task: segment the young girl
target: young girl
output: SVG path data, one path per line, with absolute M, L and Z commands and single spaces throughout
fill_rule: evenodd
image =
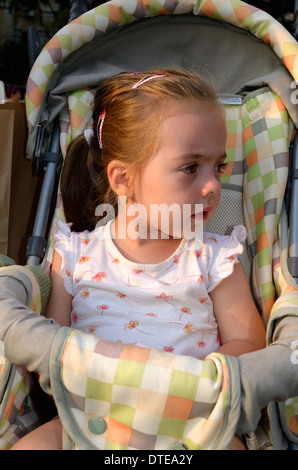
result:
M 243 269 L 238 261 L 245 235 L 245 227 L 235 227 L 231 236 L 225 236 L 196 232 L 199 221 L 206 222 L 213 216 L 220 199 L 220 176 L 225 164 L 226 127 L 222 108 L 212 88 L 200 77 L 187 71 L 163 69 L 137 74 L 123 73 L 108 80 L 99 87 L 94 98 L 92 131 L 75 139 L 69 147 L 62 175 L 61 190 L 67 224 L 60 221 L 55 234 L 56 242 L 51 274 L 52 290 L 46 314 L 62 325 L 70 325 L 113 342 L 120 341 L 202 358 L 216 350 L 235 356 L 265 347 L 265 330 L 250 294 Z M 61 425 L 59 420 L 54 420 L 25 437 L 15 448 L 52 448 L 61 447 Z M 116 216 L 105 223 L 97 224 L 96 209 L 103 208 L 102 204 L 115 209 Z M 173 211 L 160 211 L 154 218 L 152 209 L 162 207 Z M 92 166 L 87 168 L 88 154 L 92 156 Z M 120 196 L 126 204 L 117 205 Z M 185 233 L 185 220 L 190 229 Z M 136 218 L 136 208 L 141 216 Z

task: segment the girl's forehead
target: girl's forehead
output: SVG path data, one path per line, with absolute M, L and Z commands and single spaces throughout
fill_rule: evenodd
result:
M 197 112 L 193 110 L 187 110 L 183 109 L 165 118 L 161 126 L 160 140 L 161 145 L 169 143 L 187 144 L 189 142 L 196 142 L 199 140 L 202 142 L 207 142 L 210 138 L 214 139 L 214 137 L 217 141 L 226 140 L 226 124 L 222 114 L 218 108 L 214 107 L 208 109 L 204 112 Z
M 149 165 L 157 159 L 168 160 L 178 155 L 193 154 L 198 154 L 215 155 L 219 157 L 225 153 L 226 137 L 226 124 L 221 107 L 215 103 L 197 103 L 185 102 L 181 103 L 169 102 L 166 109 L 162 108 L 160 104 L 152 110 L 151 118 L 155 120 L 151 124 L 154 129 L 154 134 L 151 134 L 152 145 L 139 169 L 141 172 Z

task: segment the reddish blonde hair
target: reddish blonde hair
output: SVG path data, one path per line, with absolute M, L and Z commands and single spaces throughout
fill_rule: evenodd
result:
M 95 209 L 99 203 L 110 203 L 116 207 L 116 198 L 110 187 L 107 174 L 108 164 L 113 160 L 119 160 L 129 165 L 135 172 L 139 171 L 154 153 L 159 143 L 159 132 L 163 119 L 174 113 L 178 106 L 186 106 L 199 112 L 204 112 L 207 106 L 220 106 L 214 89 L 207 80 L 193 72 L 182 69 L 158 69 L 135 74 L 122 73 L 106 80 L 97 89 L 94 96 L 93 117 L 93 135 L 88 145 L 83 135 L 79 136 L 70 144 L 65 161 L 61 179 L 61 191 L 66 219 L 73 223 L 73 230 L 92 230 L 96 224 Z M 102 150 L 99 146 L 97 131 L 98 121 L 104 111 L 105 117 L 102 127 Z M 97 176 L 96 181 L 92 180 L 87 168 L 87 156 L 91 152 L 93 169 Z M 156 78 L 143 82 L 140 86 L 133 88 L 140 80 L 157 74 Z

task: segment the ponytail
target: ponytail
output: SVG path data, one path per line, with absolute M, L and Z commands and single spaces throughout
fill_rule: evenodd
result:
M 65 217 L 67 222 L 71 222 L 73 231 L 93 230 L 96 224 L 95 210 L 97 203 L 98 194 L 97 185 L 91 177 L 88 169 L 87 162 L 89 151 L 89 146 L 84 135 L 80 135 L 71 142 L 68 148 L 61 175 L 61 181 L 60 185 Z

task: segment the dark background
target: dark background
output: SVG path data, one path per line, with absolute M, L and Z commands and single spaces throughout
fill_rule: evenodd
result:
M 86 9 L 94 8 L 105 1 L 76 1 L 62 0 L 58 1 L 52 0 L 0 0 L 0 11 L 4 10 L 11 13 L 16 20 L 16 24 L 20 22 L 20 18 L 24 20 L 25 25 L 30 25 L 36 27 L 43 40 L 42 46 L 62 27 L 68 23 L 69 19 L 75 17 L 77 12 L 74 7 L 81 6 L 84 10 L 84 3 L 90 6 Z M 28 52 L 27 30 L 26 26 L 21 29 L 16 29 L 6 38 L 1 30 L 0 33 L 0 78 L 8 88 L 9 85 L 16 85 L 20 87 L 24 93 L 26 83 L 30 68 Z M 266 11 L 276 18 L 281 23 L 294 35 L 295 27 L 294 8 L 295 0 L 252 0 L 247 2 Z M 45 17 L 44 12 L 45 8 L 53 12 L 53 17 L 50 22 Z

